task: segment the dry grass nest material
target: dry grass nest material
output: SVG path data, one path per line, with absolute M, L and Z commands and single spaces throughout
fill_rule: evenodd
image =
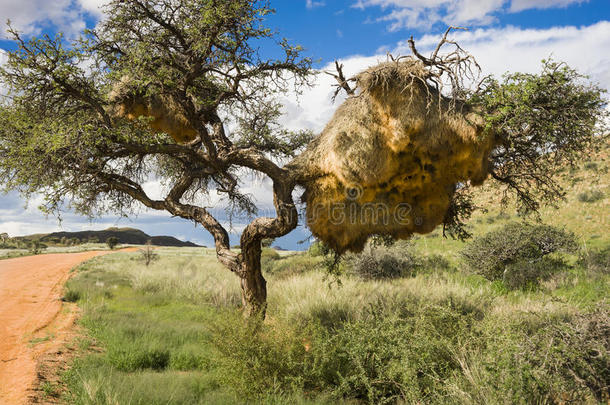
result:
M 427 233 L 443 222 L 457 185 L 468 183 L 479 185 L 487 178 L 489 171 L 488 156 L 494 146 L 494 136 L 483 131 L 483 119 L 463 104 L 440 96 L 438 90 L 427 82 L 431 73 L 420 60 L 404 59 L 399 61 L 385 62 L 367 69 L 356 76 L 358 92 L 343 103 L 320 135 L 288 166 L 297 170 L 299 182 L 306 188 L 304 199 L 307 205 L 307 222 L 314 235 L 339 252 L 361 250 L 370 235 L 383 234 L 405 239 L 416 233 Z

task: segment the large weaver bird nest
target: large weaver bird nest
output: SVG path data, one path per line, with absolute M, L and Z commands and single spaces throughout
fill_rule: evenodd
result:
M 458 101 L 441 96 L 436 88 L 428 83 L 429 71 L 421 60 L 409 58 L 401 61 L 389 61 L 367 69 L 355 77 L 359 92 L 352 95 L 340 106 L 321 134 L 289 166 L 297 171 L 299 181 L 306 189 L 303 199 L 306 203 L 307 223 L 314 236 L 321 240 L 338 252 L 362 250 L 369 236 L 376 234 L 389 235 L 401 239 L 409 238 L 413 233 L 427 233 L 443 222 L 456 188 L 466 184 L 479 185 L 487 178 L 489 170 L 488 156 L 494 145 L 494 137 L 483 130 L 483 118 Z
M 124 76 L 121 80 L 116 83 L 109 94 L 108 98 L 111 103 L 111 114 L 116 117 L 126 118 L 130 120 L 137 120 L 141 117 L 149 119 L 148 125 L 153 131 L 170 135 L 177 143 L 185 144 L 193 141 L 198 138 L 197 133 L 190 125 L 182 110 L 173 99 L 170 95 L 158 95 L 154 97 L 145 95 L 142 91 L 137 91 L 132 83 L 132 79 L 128 76 Z

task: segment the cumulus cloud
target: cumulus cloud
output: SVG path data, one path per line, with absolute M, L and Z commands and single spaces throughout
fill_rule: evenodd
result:
M 574 3 L 580 3 L 587 0 L 443 0 L 357 0 L 352 7 L 363 9 L 370 7 L 378 7 L 387 12 L 377 20 L 389 22 L 388 30 L 395 31 L 406 28 L 429 28 L 436 23 L 443 23 L 447 25 L 459 25 L 480 26 L 489 25 L 497 20 L 496 15 L 503 12 L 517 12 L 534 8 L 546 8 L 565 7 Z
M 510 12 L 517 12 L 522 11 L 528 9 L 540 9 L 557 8 L 566 7 L 572 4 L 577 3 L 581 3 L 589 1 L 587 0 L 512 0 L 510 8 Z
M 464 48 L 475 56 L 482 68 L 484 74 L 492 74 L 499 76 L 508 71 L 537 72 L 541 65 L 540 60 L 551 57 L 558 61 L 563 61 L 590 77 L 610 91 L 610 45 L 606 39 L 610 37 L 610 21 L 603 21 L 592 25 L 580 27 L 567 26 L 544 29 L 524 29 L 510 26 L 502 28 L 478 29 L 471 31 L 457 31 L 451 36 Z M 439 35 L 425 35 L 417 40 L 417 46 L 423 51 L 432 49 L 439 40 Z M 404 41 L 396 45 L 395 54 L 409 54 L 408 42 Z
M 30 0 L 26 1 L 18 0 L 0 0 L 0 10 L 2 10 L 3 18 L 0 23 L 3 25 L 1 36 L 5 36 L 5 29 L 4 24 L 8 18 L 15 28 L 27 35 L 35 35 L 40 33 L 44 29 L 51 26 L 65 33 L 67 37 L 72 38 L 76 37 L 85 27 L 85 19 L 88 14 L 96 18 L 101 17 L 101 12 L 100 7 L 108 1 L 106 0 L 79 0 L 75 2 L 72 0 L 56 0 L 52 1 L 44 0 Z

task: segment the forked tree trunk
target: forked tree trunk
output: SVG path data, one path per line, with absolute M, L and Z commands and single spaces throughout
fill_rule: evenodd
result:
M 264 319 L 267 305 L 266 299 L 267 299 L 266 281 L 262 275 L 261 266 L 261 244 L 259 240 L 242 241 L 242 259 L 241 263 L 242 269 L 241 287 L 242 291 L 242 302 L 245 317 Z

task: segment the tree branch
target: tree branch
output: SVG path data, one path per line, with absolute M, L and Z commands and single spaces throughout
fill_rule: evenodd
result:
M 325 71 L 325 73 L 335 78 L 338 83 L 335 85 L 336 89 L 332 97 L 332 101 L 334 102 L 337 96 L 342 89 L 346 91 L 349 96 L 353 96 L 355 94 L 355 90 L 349 85 L 348 81 L 355 81 L 354 77 L 347 80 L 343 72 L 343 64 L 339 64 L 339 62 L 335 60 L 335 66 L 337 74 L 331 72 Z

